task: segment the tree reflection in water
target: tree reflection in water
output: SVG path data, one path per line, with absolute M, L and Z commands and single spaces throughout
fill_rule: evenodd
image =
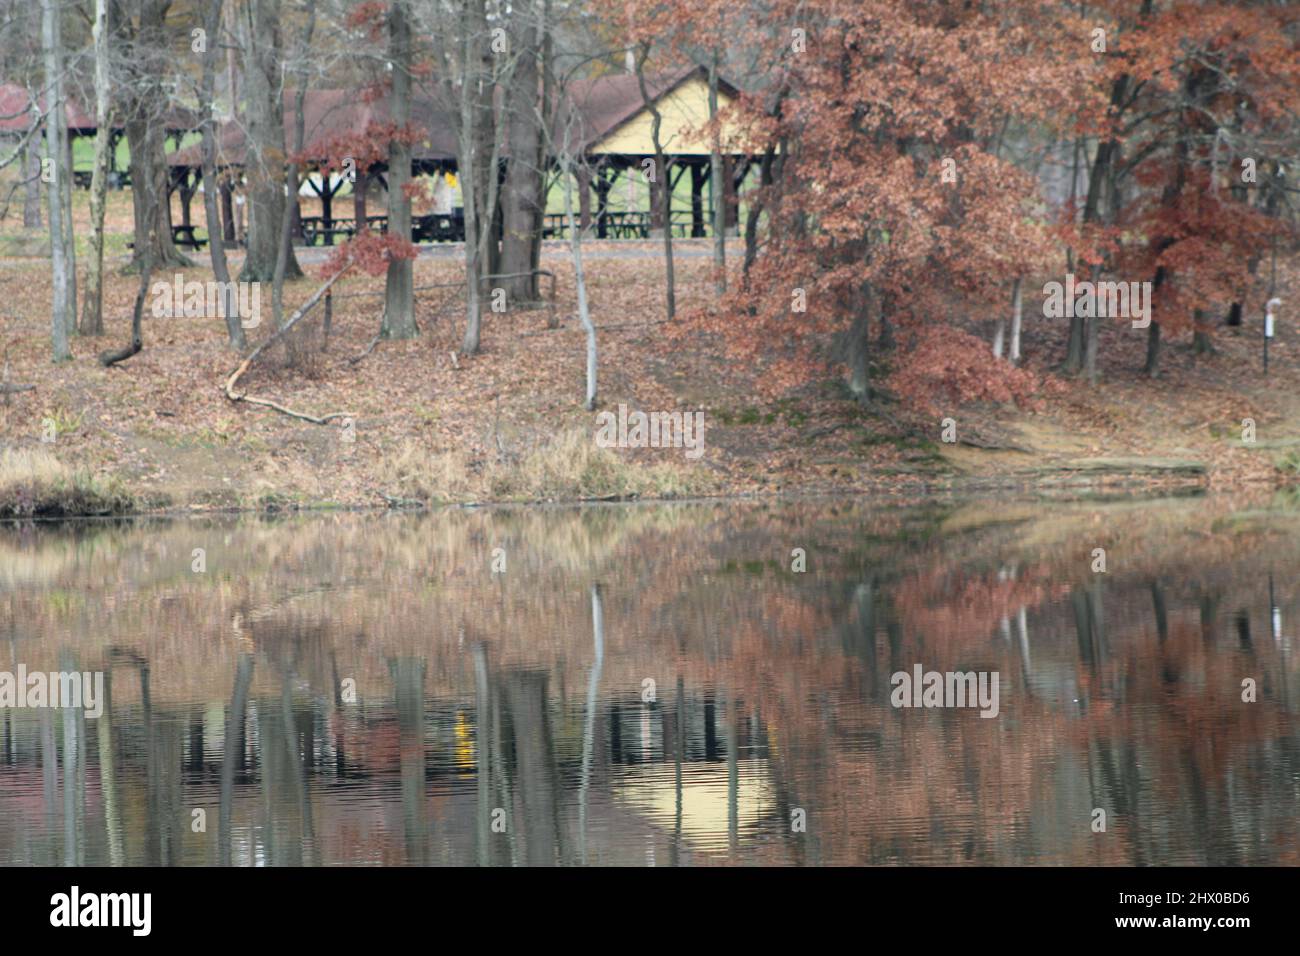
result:
M 1296 864 L 1297 687 L 1292 582 L 1300 565 L 1296 515 L 1213 499 L 1131 503 L 977 503 L 886 510 L 857 501 L 454 511 L 424 515 L 18 527 L 0 533 L 0 576 L 9 668 L 103 670 L 106 707 L 97 721 L 76 710 L 0 710 L 0 863 L 153 865 L 897 863 Z M 919 663 L 941 670 L 999 672 L 1003 696 L 998 719 L 959 709 L 897 710 L 889 705 L 890 675 Z M 509 573 L 491 575 L 491 548 L 507 550 Z M 207 573 L 190 571 L 191 548 L 207 549 Z M 1105 547 L 1109 571 L 1092 573 L 1089 555 Z M 808 572 L 791 571 L 792 548 L 807 550 Z M 1093 809 L 1106 810 L 1107 832 L 1092 832 Z M 1258 702 L 1242 702 L 1245 678 L 1258 686 Z

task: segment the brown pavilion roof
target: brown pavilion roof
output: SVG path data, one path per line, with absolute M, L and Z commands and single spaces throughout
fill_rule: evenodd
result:
M 304 153 L 313 161 L 322 161 L 335 150 L 331 146 L 338 138 L 361 133 L 373 123 L 388 122 L 390 114 L 386 97 L 367 102 L 355 89 L 308 90 L 304 97 Z M 425 139 L 412 146 L 414 159 L 446 161 L 455 158 L 456 144 L 454 131 L 445 114 L 426 98 L 414 97 L 411 109 L 411 122 L 425 134 Z M 228 121 L 219 125 L 216 162 L 220 166 L 241 166 L 246 162 L 247 142 L 246 129 L 239 123 Z M 288 90 L 283 96 L 285 141 L 290 146 L 296 137 L 294 110 L 298 91 Z M 170 165 L 198 167 L 201 163 L 201 147 L 196 144 L 168 155 Z
M 570 81 L 555 123 L 554 142 L 562 142 L 564 124 L 570 124 L 571 145 L 585 151 L 597 144 L 645 109 L 636 75 L 625 73 L 612 73 L 601 76 Z M 388 98 L 366 99 L 354 89 L 307 90 L 304 99 L 304 152 L 312 162 L 322 161 L 333 151 L 332 144 L 340 137 L 358 134 L 372 124 L 389 121 Z M 456 161 L 457 147 L 454 119 L 429 97 L 414 96 L 412 100 L 411 122 L 425 134 L 424 140 L 413 145 L 413 159 L 446 162 Z M 247 156 L 247 132 L 240 124 L 227 121 L 218 127 L 217 166 L 243 166 Z M 704 68 L 693 65 L 677 71 L 646 77 L 647 91 L 652 100 L 658 100 L 694 76 L 705 72 Z M 285 142 L 292 145 L 295 137 L 294 114 L 297 91 L 283 93 Z M 168 156 L 170 165 L 193 167 L 201 166 L 201 148 L 197 143 Z M 721 80 L 719 88 L 732 97 L 738 92 L 731 84 Z
M 36 107 L 32 102 L 32 93 L 26 87 L 12 83 L 0 84 L 0 132 L 24 132 L 31 127 L 36 117 Z M 67 128 L 74 130 L 95 130 L 96 124 L 93 115 L 87 113 L 73 97 L 69 96 L 64 99 Z M 46 104 L 47 97 L 42 94 L 37 97 L 37 103 L 43 114 Z
M 30 128 L 37 115 L 32 103 L 32 92 L 27 87 L 14 83 L 0 84 L 0 132 L 24 132 Z M 67 95 L 65 99 L 65 113 L 67 129 L 86 134 L 95 132 L 97 125 L 93 112 L 87 111 L 75 96 Z M 189 130 L 197 125 L 196 113 L 181 107 L 173 107 L 167 111 L 164 117 L 165 128 L 170 132 Z M 46 106 L 46 96 L 42 94 L 36 98 L 42 113 Z M 119 121 L 113 128 L 121 129 L 123 124 Z

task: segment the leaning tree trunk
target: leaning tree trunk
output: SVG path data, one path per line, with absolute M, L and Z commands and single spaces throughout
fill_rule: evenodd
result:
M 138 290 L 133 307 L 131 331 L 131 341 L 119 350 L 105 352 L 100 355 L 99 360 L 104 367 L 110 367 L 139 353 L 143 348 L 142 333 L 142 319 L 144 304 L 149 290 L 152 273 L 152 266 L 146 257 L 140 265 Z
M 399 133 L 389 144 L 388 197 L 388 233 L 406 241 L 411 238 L 411 201 L 406 191 L 411 172 L 411 145 L 403 138 L 410 119 L 411 95 L 412 36 L 406 0 L 393 0 L 389 16 L 389 59 L 391 66 L 390 118 Z M 406 258 L 391 257 L 387 267 L 385 304 L 380 333 L 381 337 L 391 339 L 409 339 L 416 335 L 413 284 L 413 260 Z
M 96 131 L 90 201 L 89 259 L 79 332 L 83 335 L 99 335 L 103 333 L 102 298 L 104 223 L 109 152 L 112 138 L 112 114 L 110 98 L 108 0 L 96 0 L 93 32 L 95 57 Z
M 712 202 L 712 227 L 714 235 L 714 249 L 715 291 L 720 296 L 726 293 L 726 203 L 728 188 L 724 180 L 725 176 L 721 151 L 721 131 L 717 128 L 719 83 L 718 76 L 718 51 L 715 47 L 710 62 L 708 76 L 708 105 L 710 122 L 715 125 L 710 154 L 710 195 Z
M 63 104 L 60 94 L 62 69 L 58 16 L 53 0 L 41 0 L 43 53 L 46 77 L 54 78 L 48 98 L 50 108 L 46 118 L 46 157 L 52 176 L 47 191 L 49 230 L 51 239 L 51 259 L 53 294 L 51 321 L 53 361 L 60 362 L 71 358 L 68 340 L 68 331 L 70 323 L 69 268 L 62 210 L 63 191 L 62 182 L 66 173 L 67 154 L 62 148 L 58 130 L 66 128 Z
M 247 126 L 248 155 L 246 168 L 249 218 L 246 258 L 239 277 L 241 281 L 273 281 L 280 247 L 280 234 L 286 205 L 297 198 L 285 195 L 286 149 L 281 81 L 280 0 L 249 0 L 249 24 L 242 38 L 245 48 L 245 114 Z M 286 278 L 297 278 L 303 273 L 291 249 L 285 271 Z
M 665 268 L 666 310 L 666 321 L 672 321 L 675 316 L 675 276 L 673 252 L 671 212 L 672 186 L 661 136 L 663 118 L 656 102 L 650 97 L 645 78 L 644 66 L 650 51 L 649 43 L 642 43 L 636 59 L 636 74 L 641 98 L 651 115 L 651 135 L 655 158 L 655 165 L 651 175 L 657 175 L 660 180 L 658 191 L 663 229 L 663 241 Z

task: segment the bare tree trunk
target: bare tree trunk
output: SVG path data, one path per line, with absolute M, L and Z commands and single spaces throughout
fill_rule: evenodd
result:
M 1085 362 L 1086 376 L 1090 386 L 1095 386 L 1097 379 L 1097 365 L 1099 332 L 1103 317 L 1099 315 L 1095 315 L 1087 319 Z M 1090 279 L 1095 286 L 1102 273 L 1102 268 L 1099 264 L 1093 267 Z
M 67 154 L 61 147 L 60 130 L 67 130 L 62 97 L 62 61 L 58 17 L 55 0 L 41 0 L 43 49 L 45 73 L 47 78 L 49 111 L 46 116 L 46 156 L 53 177 L 47 189 L 53 292 L 51 323 L 53 361 L 60 362 L 72 358 L 67 339 L 71 315 L 69 293 L 70 280 L 62 206 L 64 192 L 62 184 L 66 171 Z
M 109 153 L 112 135 L 112 118 L 109 67 L 109 45 L 108 0 L 96 0 L 93 32 L 95 57 L 96 131 L 90 201 L 90 252 L 80 329 L 81 335 L 99 335 L 103 333 L 102 301 L 104 221 Z
M 172 239 L 167 186 L 167 171 L 163 155 L 162 133 L 156 119 L 135 117 L 127 121 L 126 130 L 131 159 L 131 173 L 134 225 L 133 266 L 138 269 L 147 257 L 155 267 L 189 265 L 189 260 L 177 252 Z M 153 216 L 153 222 L 143 221 L 146 214 Z M 144 250 L 145 242 L 152 242 L 152 248 Z
M 476 37 L 475 31 L 481 26 L 474 17 L 475 0 L 462 0 L 460 46 L 464 75 L 461 79 L 459 98 L 460 126 L 458 165 L 461 173 L 460 178 L 465 226 L 465 246 L 467 309 L 466 333 L 462 343 L 462 352 L 467 355 L 477 354 L 480 346 L 481 313 L 480 286 L 483 270 L 478 258 L 480 221 L 477 214 L 478 202 L 475 169 L 478 138 L 476 128 L 476 106 L 472 90 L 473 82 L 470 65 L 481 37 Z
M 718 296 L 725 294 L 727 288 L 726 271 L 726 196 L 728 191 L 724 173 L 720 139 L 721 131 L 716 129 L 712 138 L 710 158 L 710 189 L 712 224 L 714 236 L 714 249 L 715 290 Z M 718 113 L 718 67 L 719 53 L 715 47 L 710 60 L 708 78 L 708 101 L 710 122 L 716 124 Z
M 766 200 L 764 193 L 773 183 L 772 171 L 775 154 L 774 148 L 768 146 L 760 162 L 760 180 L 758 196 L 748 205 L 745 228 L 745 245 L 743 273 L 746 280 L 756 258 L 758 250 L 758 223 L 763 212 Z
M 199 107 L 203 113 L 202 138 L 202 170 L 205 214 L 208 227 L 209 248 L 214 276 L 225 292 L 223 310 L 230 348 L 242 351 L 246 346 L 246 340 L 226 257 L 223 223 L 218 208 L 218 188 L 215 164 L 215 119 L 213 102 L 217 53 L 216 37 L 221 24 L 223 0 L 210 0 L 203 16 L 208 42 L 204 55 Z
M 1111 177 L 1120 149 L 1119 141 L 1112 139 L 1099 142 L 1090 173 L 1083 217 L 1084 224 L 1102 221 L 1101 198 L 1104 189 Z M 1069 346 L 1065 367 L 1066 372 L 1074 374 L 1085 368 L 1090 384 L 1095 384 L 1098 317 L 1086 320 L 1076 315 L 1071 320 Z M 1111 104 L 1117 108 L 1122 104 L 1129 88 L 1130 78 L 1126 73 L 1117 79 L 1112 88 Z M 1095 266 L 1092 277 L 1094 282 L 1100 277 L 1101 269 Z M 1116 200 L 1112 194 L 1111 199 L 1112 206 Z M 1112 216 L 1116 210 L 1110 209 Z
M 539 135 L 536 147 L 536 167 L 538 171 L 540 188 L 538 204 L 534 212 L 534 233 L 531 244 L 531 270 L 535 271 L 541 268 L 541 257 L 546 211 L 546 198 L 549 194 L 550 165 L 545 132 L 554 115 L 553 102 L 553 30 L 551 26 L 551 0 L 542 0 L 538 34 L 540 38 L 538 66 L 541 87 Z M 547 323 L 558 327 L 558 317 L 552 315 Z M 535 283 L 534 292 L 539 296 Z
M 498 72 L 487 38 L 489 30 L 485 5 L 475 0 L 463 0 L 460 29 L 460 50 L 464 75 L 461 79 L 459 100 L 460 126 L 458 147 L 466 228 L 467 327 L 461 350 L 468 355 L 476 354 L 480 347 L 482 304 L 486 278 L 498 272 L 499 250 L 496 233 L 499 184 L 499 167 L 505 124 L 496 120 L 493 91 L 499 82 L 508 85 L 514 66 L 508 59 L 505 73 Z
M 539 102 L 539 61 L 546 28 L 537 0 L 526 0 L 515 4 L 513 13 L 515 27 L 512 31 L 512 52 L 517 58 L 514 75 L 508 91 L 508 116 L 510 153 L 502 202 L 503 224 L 501 271 L 504 276 L 498 283 L 511 303 L 532 303 L 538 300 L 537 277 L 532 274 L 535 247 L 540 241 L 540 225 L 544 202 L 544 169 L 541 162 L 541 125 L 546 106 Z
M 68 278 L 68 304 L 65 321 L 69 338 L 77 333 L 77 293 L 76 236 L 72 213 L 72 190 L 73 168 L 70 140 L 65 119 L 61 123 L 59 142 L 60 153 L 67 159 L 64 174 L 61 180 L 60 199 L 59 205 L 62 219 Z M 64 104 L 64 94 L 60 83 L 59 100 Z M 66 117 L 66 109 L 60 110 Z
M 650 43 L 642 43 L 636 59 L 636 72 L 639 88 L 643 102 L 650 112 L 652 117 L 651 132 L 655 158 L 653 174 L 658 176 L 661 181 L 658 193 L 661 205 L 661 215 L 663 226 L 663 242 L 665 266 L 666 319 L 671 322 L 675 316 L 675 275 L 673 253 L 671 211 L 671 181 L 661 138 L 662 114 L 657 105 L 651 98 L 647 88 L 644 69 L 650 50 Z
M 24 204 L 23 208 L 24 228 L 40 228 L 42 224 L 40 206 L 40 178 L 41 168 L 38 141 L 34 135 L 27 140 L 24 146 Z
M 233 110 L 237 110 L 237 104 L 241 102 L 239 84 L 239 58 L 238 43 L 229 43 L 226 50 L 227 94 Z M 224 11 L 225 28 L 230 37 L 237 37 L 239 33 L 237 4 L 231 3 Z M 215 34 L 209 32 L 210 37 Z
M 296 200 L 299 184 L 299 164 L 296 159 L 287 165 L 285 175 L 285 193 L 287 200 L 282 209 L 282 218 L 273 279 L 273 312 L 277 330 L 283 329 L 283 287 L 288 271 L 289 260 L 292 254 L 292 237 L 295 218 Z M 295 156 L 303 150 L 305 132 L 305 121 L 304 108 L 306 89 L 306 75 L 300 75 L 295 100 L 295 125 L 292 151 Z M 308 13 L 297 52 L 300 67 L 309 57 L 310 43 L 315 24 L 315 0 L 308 0 Z M 292 350 L 292 341 L 288 345 Z
M 392 0 L 388 19 L 389 35 L 388 57 L 391 67 L 390 119 L 398 127 L 398 137 L 389 142 L 388 197 L 388 233 L 408 241 L 411 236 L 411 201 L 405 190 L 411 175 L 411 146 L 401 138 L 410 119 L 411 93 L 412 39 L 407 0 Z M 379 334 L 385 339 L 408 339 L 416 336 L 412 259 L 391 258 L 387 267 L 384 313 Z
M 248 182 L 247 203 L 249 214 L 246 258 L 239 278 L 244 281 L 273 280 L 280 249 L 280 233 L 287 206 L 295 201 L 297 195 L 285 195 L 286 151 L 283 114 L 283 91 L 281 79 L 281 0 L 249 0 L 247 17 L 241 39 L 245 47 L 245 110 L 248 143 L 246 173 Z M 285 268 L 287 278 L 301 277 L 301 269 L 291 248 Z
M 1204 309 L 1194 309 L 1194 318 L 1193 352 L 1198 355 L 1205 354 L 1213 354 L 1215 350 L 1206 321 L 1206 314 Z
M 163 119 L 168 107 L 168 98 L 161 75 L 167 55 L 166 15 L 172 0 L 140 0 L 138 24 L 127 48 L 127 74 L 125 81 L 131 93 L 129 105 L 121 111 L 128 117 L 125 124 L 130 153 L 134 223 L 133 267 L 139 269 L 147 259 L 152 268 L 190 265 L 189 259 L 178 253 L 172 240 L 167 166 L 165 157 Z M 117 29 L 117 17 L 114 13 L 109 24 Z
M 479 201 L 477 214 L 479 222 L 478 237 L 480 248 L 477 257 L 484 279 L 491 277 L 494 284 L 501 271 L 501 245 L 499 239 L 501 231 L 500 209 L 501 161 L 506 123 L 497 119 L 494 91 L 499 84 L 508 89 L 514 68 L 514 58 L 507 56 L 504 72 L 500 70 L 498 58 L 494 57 L 485 43 L 482 47 L 481 69 L 475 105 L 477 109 L 475 132 L 478 140 L 476 155 L 480 161 L 474 170 L 478 178 L 475 194 Z M 487 31 L 487 22 L 483 20 L 483 32 Z
M 1144 372 L 1152 377 L 1156 377 L 1158 373 L 1161 335 L 1160 324 L 1153 320 L 1148 327 L 1148 334 L 1146 356 L 1144 367 Z
M 875 287 L 870 283 L 864 283 L 859 293 L 854 319 L 848 332 L 847 356 L 850 375 L 849 388 L 859 403 L 865 405 L 870 401 L 871 394 L 870 377 L 870 325 L 873 313 L 877 310 L 878 296 Z

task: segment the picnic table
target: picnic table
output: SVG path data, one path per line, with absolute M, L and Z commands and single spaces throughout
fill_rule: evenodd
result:
M 176 245 L 197 250 L 201 249 L 209 243 L 207 238 L 198 238 L 195 233 L 196 227 L 192 225 L 172 225 L 172 239 Z
M 304 245 L 311 246 L 319 244 L 334 246 L 336 237 L 350 238 L 356 234 L 355 217 L 333 218 L 327 228 L 322 216 L 303 216 L 300 220 Z M 386 232 L 387 216 L 367 216 L 366 223 L 371 230 L 381 233 Z
M 416 216 L 412 218 L 412 242 L 463 241 L 465 233 L 464 209 L 458 209 L 448 214 L 431 214 Z
M 594 215 L 587 230 L 601 238 L 648 239 L 650 234 L 651 214 L 644 211 L 607 211 L 602 215 Z M 543 239 L 558 238 L 567 233 L 567 215 L 560 213 L 547 213 L 544 218 Z

